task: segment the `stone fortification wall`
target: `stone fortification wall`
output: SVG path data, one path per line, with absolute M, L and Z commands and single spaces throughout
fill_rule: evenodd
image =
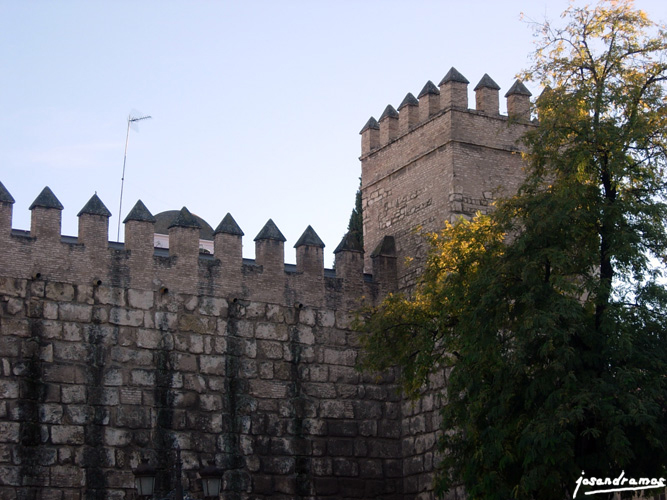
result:
M 520 139 L 533 124 L 530 115 L 530 93 L 518 80 L 506 94 L 509 117 L 499 114 L 499 86 L 486 74 L 475 87 L 476 109 L 468 109 L 468 80 L 453 67 L 436 87 L 430 80 L 416 98 L 409 92 L 397 109 L 389 104 L 377 122 L 372 116 L 362 130 L 362 201 L 367 270 L 373 266 L 373 256 L 381 254 L 387 237 L 394 237 L 397 260 L 397 289 L 409 293 L 422 273 L 428 248 L 422 233 L 440 230 L 446 221 L 453 222 L 460 217 L 471 218 L 477 212 L 487 213 L 498 196 L 515 192 L 523 177 Z M 421 400 L 402 402 L 402 444 L 404 491 L 406 498 L 430 499 L 437 456 L 437 442 L 440 426 L 440 411 L 446 379 L 442 373 L 432 378 Z M 452 491 L 449 498 L 464 498 L 463 491 Z
M 172 488 L 176 446 L 181 449 L 186 489 L 202 497 L 195 471 L 212 458 L 225 472 L 225 498 L 402 498 L 401 402 L 389 376 L 378 380 L 360 375 L 354 368 L 358 347 L 350 322 L 363 297 L 381 297 L 384 285 L 362 274 L 363 253 L 346 237 L 336 251 L 336 272 L 323 270 L 322 243 L 310 227 L 297 242 L 297 266 L 283 264 L 284 237 L 271 221 L 257 234 L 255 262 L 241 259 L 241 231 L 229 214 L 216 229 L 214 255 L 199 255 L 198 230 L 185 208 L 170 230 L 170 252 L 153 249 L 152 215 L 139 201 L 126 220 L 126 244 L 107 243 L 108 211 L 95 195 L 79 214 L 79 237 L 60 236 L 60 201 L 46 188 L 35 201 L 30 232 L 11 230 L 12 197 L 0 183 L 0 466 L 0 499 L 135 499 L 132 471 L 144 456 L 159 468 L 158 487 L 163 494 Z M 391 276 L 391 255 L 375 259 L 382 276 Z
M 284 264 L 284 237 L 270 219 L 255 239 L 255 261 L 241 258 L 243 232 L 228 213 L 214 231 L 213 255 L 199 253 L 199 224 L 184 207 L 169 229 L 169 250 L 154 248 L 154 217 L 139 200 L 125 220 L 125 244 L 107 242 L 109 212 L 96 195 L 80 210 L 78 237 L 61 236 L 61 203 L 47 187 L 32 204 L 31 231 L 12 230 L 12 196 L 0 183 L 0 499 L 134 499 L 132 471 L 144 456 L 159 468 L 158 487 L 162 495 L 173 487 L 175 448 L 181 449 L 186 487 L 201 497 L 195 471 L 211 458 L 225 470 L 225 498 L 376 498 L 408 500 L 433 498 L 432 478 L 437 461 L 437 441 L 444 376 L 434 377 L 420 402 L 405 401 L 399 396 L 391 373 L 377 379 L 354 371 L 359 341 L 351 326 L 354 313 L 362 304 L 375 304 L 389 292 L 412 289 L 423 267 L 426 249 L 420 231 L 436 231 L 448 220 L 490 210 L 498 194 L 515 191 L 522 176 L 519 138 L 531 127 L 529 93 L 519 81 L 506 94 L 509 117 L 499 115 L 498 86 L 486 74 L 475 88 L 476 109 L 468 109 L 466 79 L 453 68 L 436 87 L 429 81 L 417 98 L 409 93 L 397 110 L 388 105 L 378 122 L 372 117 L 362 130 L 362 193 L 365 251 L 348 235 L 337 245 L 335 271 L 323 269 L 323 243 L 310 226 L 296 243 L 297 265 Z
M 389 104 L 378 122 L 372 117 L 362 130 L 362 199 L 367 270 L 371 268 L 374 250 L 385 236 L 392 235 L 396 242 L 399 289 L 412 287 L 422 271 L 426 250 L 421 233 L 436 231 L 441 228 L 446 220 L 455 220 L 458 216 L 471 217 L 478 211 L 487 212 L 498 195 L 515 192 L 523 175 L 519 140 L 531 126 L 529 101 L 530 93 L 519 81 L 506 93 L 509 116 L 499 115 L 498 94 L 499 87 L 486 74 L 475 88 L 477 109 L 468 109 L 468 81 L 452 67 L 437 87 L 429 81 L 416 99 L 410 92 L 396 110 Z M 412 259 L 408 265 L 406 258 Z

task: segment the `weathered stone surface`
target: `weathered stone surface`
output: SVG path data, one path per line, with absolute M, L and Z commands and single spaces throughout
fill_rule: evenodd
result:
M 108 386 L 119 386 L 123 385 L 123 370 L 120 368 L 110 368 L 105 371 L 103 375 L 103 385 Z
M 162 346 L 162 340 L 164 336 L 162 332 L 151 329 L 138 329 L 136 332 L 136 343 L 137 347 L 149 349 L 156 349 Z
M 256 396 L 259 396 L 267 398 L 283 398 L 287 396 L 287 385 L 283 383 L 263 380 L 249 380 L 250 393 Z
M 155 372 L 151 370 L 136 369 L 131 371 L 130 376 L 130 384 L 137 386 L 154 386 L 156 381 Z
M 255 333 L 255 337 L 259 339 L 265 339 L 282 341 L 286 341 L 288 337 L 288 331 L 286 325 L 281 324 L 265 323 L 263 322 L 256 325 Z
M 279 342 L 271 341 L 257 341 L 257 355 L 262 358 L 271 359 L 281 359 L 283 356 L 283 344 Z
M 0 400 L 15 399 L 19 397 L 19 386 L 18 381 L 4 380 L 0 380 Z
M 109 311 L 109 322 L 112 324 L 124 326 L 134 326 L 134 327 L 143 325 L 144 315 L 142 311 L 115 307 Z
M 251 302 L 245 306 L 245 318 L 252 319 L 261 318 L 265 316 L 267 305 L 260 302 Z
M 223 406 L 221 396 L 216 394 L 205 394 L 200 396 L 200 408 L 205 411 L 214 411 L 221 410 Z
M 152 366 L 153 362 L 153 355 L 151 351 L 118 347 L 111 348 L 111 360 L 122 363 L 131 363 L 137 365 L 148 366 Z
M 176 329 L 178 324 L 178 315 L 175 313 L 160 311 L 155 313 L 155 322 L 154 320 L 155 327 L 162 331 L 172 331 Z
M 349 366 L 354 366 L 356 362 L 357 351 L 352 349 L 348 349 L 342 350 L 325 348 L 323 352 L 324 352 L 324 362 L 328 364 L 336 365 Z
M 7 276 L 2 276 L 0 279 L 0 294 L 5 295 L 21 297 L 26 297 L 27 286 L 28 282 L 25 280 L 17 279 Z M 39 295 L 39 291 L 35 290 L 33 295 Z M 43 288 L 44 284 L 41 281 L 39 286 Z
M 20 300 L 17 298 L 9 298 L 7 301 L 6 310 L 9 315 L 15 315 L 23 311 L 24 307 L 24 301 Z
M 179 316 L 178 329 L 182 331 L 189 331 L 197 333 L 210 333 L 215 331 L 215 322 L 211 322 L 208 318 L 191 314 L 183 315 Z
M 119 427 L 124 428 L 136 429 L 147 428 L 150 426 L 150 409 L 139 406 L 133 406 L 123 405 L 116 410 L 116 423 Z
M 227 316 L 227 311 L 228 305 L 226 300 L 222 298 L 210 297 L 202 297 L 200 301 L 198 310 L 200 314 L 208 316 Z
M 315 336 L 312 327 L 305 325 L 298 325 L 294 327 L 295 331 L 296 341 L 303 344 L 312 345 L 315 343 Z
M 84 440 L 84 431 L 82 426 L 74 425 L 55 425 L 51 427 L 50 435 L 51 433 L 51 442 L 55 444 L 72 445 L 83 444 Z
M 19 443 L 20 424 L 16 422 L 0 422 L 0 442 L 5 443 Z
M 153 307 L 154 301 L 154 293 L 150 291 L 129 289 L 127 294 L 129 307 L 139 309 L 149 309 Z
M 335 313 L 332 311 L 323 310 L 325 311 L 319 310 L 321 311 L 317 311 L 317 325 L 325 327 L 333 327 L 335 324 Z
M 305 325 L 311 326 L 315 326 L 317 314 L 316 310 L 310 308 L 306 308 L 299 311 L 299 322 Z
M 125 306 L 125 293 L 124 289 L 120 288 L 113 288 L 106 286 L 100 286 L 95 289 L 95 298 L 98 303 L 108 305 L 121 306 Z
M 225 375 L 225 359 L 220 356 L 207 356 L 203 355 L 199 357 L 200 361 L 200 369 L 201 373 L 219 375 Z
M 61 422 L 63 415 L 63 406 L 56 404 L 44 404 L 39 407 L 39 421 L 43 423 L 58 424 Z
M 74 286 L 66 283 L 48 282 L 45 286 L 45 295 L 47 299 L 55 300 L 58 301 L 69 302 L 73 300 L 75 295 L 75 291 Z
M 67 384 L 62 386 L 61 391 L 62 404 L 80 403 L 85 401 L 86 397 L 86 389 L 84 385 L 71 385 Z

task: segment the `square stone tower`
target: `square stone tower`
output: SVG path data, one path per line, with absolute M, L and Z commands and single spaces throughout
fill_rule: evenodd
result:
M 428 249 L 422 234 L 441 229 L 446 221 L 453 221 L 460 217 L 472 218 L 476 212 L 490 211 L 497 196 L 515 193 L 523 176 L 520 138 L 534 125 L 530 119 L 530 91 L 518 80 L 506 94 L 509 116 L 499 115 L 499 87 L 486 73 L 475 88 L 476 109 L 468 109 L 468 80 L 452 67 L 437 87 L 429 80 L 416 99 L 410 92 L 396 110 L 389 104 L 377 122 L 372 116 L 362 130 L 362 197 L 366 271 L 371 269 L 371 255 L 386 236 L 393 236 L 396 244 L 399 290 L 413 286 L 423 269 Z

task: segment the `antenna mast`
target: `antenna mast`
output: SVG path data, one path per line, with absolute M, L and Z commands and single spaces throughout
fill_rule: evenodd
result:
M 150 116 L 136 117 L 132 117 L 132 115 L 128 115 L 127 124 L 126 142 L 125 147 L 123 167 L 122 174 L 121 182 L 120 197 L 118 217 L 119 217 L 118 222 L 117 241 L 121 240 L 120 239 L 120 227 L 122 216 L 122 204 L 124 181 L 127 153 L 129 138 L 130 124 L 143 120 L 153 118 Z

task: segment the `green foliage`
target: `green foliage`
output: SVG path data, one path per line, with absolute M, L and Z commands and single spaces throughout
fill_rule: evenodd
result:
M 361 187 L 356 191 L 355 202 L 355 206 L 351 214 L 348 225 L 348 231 L 352 236 L 356 238 L 359 244 L 359 248 L 363 248 L 363 213 L 362 202 Z
M 594 9 L 569 8 L 564 15 L 570 23 L 562 30 L 547 24 L 538 26 L 543 41 L 525 78 L 540 81 L 547 89 L 535 103 L 540 124 L 525 137 L 527 176 L 517 195 L 499 202 L 494 214 L 446 226 L 442 232 L 431 236 L 431 251 L 423 281 L 411 297 L 389 296 L 380 307 L 366 311 L 363 366 L 373 371 L 399 365 L 406 392 L 416 398 L 432 373 L 444 370 L 448 377 L 437 491 L 441 493 L 463 483 L 470 499 L 560 499 L 571 497 L 578 476 L 616 477 L 623 469 L 627 477 L 662 477 L 667 466 L 667 296 L 664 274 L 667 253 L 666 206 L 667 114 L 665 83 L 667 76 L 667 36 L 628 2 L 604 2 Z

